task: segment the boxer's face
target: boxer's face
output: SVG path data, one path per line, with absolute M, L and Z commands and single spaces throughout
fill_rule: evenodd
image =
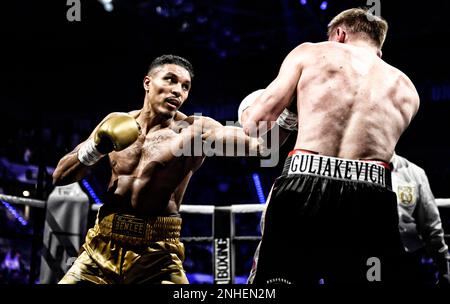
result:
M 191 78 L 189 72 L 184 68 L 175 64 L 167 64 L 156 68 L 148 75 L 144 79 L 144 87 L 147 92 L 147 97 L 151 107 L 157 114 L 169 114 L 170 116 L 174 116 L 176 112 L 181 106 L 187 98 L 191 85 Z

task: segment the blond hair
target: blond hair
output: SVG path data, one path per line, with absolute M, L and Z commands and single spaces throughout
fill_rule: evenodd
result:
M 328 25 L 328 37 L 330 37 L 336 28 L 343 25 L 350 33 L 357 34 L 364 34 L 372 40 L 377 47 L 381 49 L 385 40 L 388 28 L 387 22 L 382 18 L 369 13 L 366 9 L 358 8 L 353 8 L 344 11 L 334 17 Z

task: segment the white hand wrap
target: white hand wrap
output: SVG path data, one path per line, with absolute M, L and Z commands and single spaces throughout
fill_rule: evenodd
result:
M 265 89 L 260 89 L 251 93 L 244 98 L 241 102 L 238 109 L 238 121 L 242 126 L 242 122 L 241 120 L 242 114 L 245 110 L 251 106 L 252 106 L 256 99 L 264 90 Z
M 99 161 L 104 155 L 99 152 L 95 146 L 95 141 L 91 138 L 86 142 L 82 145 L 78 151 L 77 156 L 80 162 L 84 165 L 89 166 L 93 165 Z
M 281 113 L 276 122 L 279 126 L 287 130 L 294 131 L 298 130 L 298 118 L 297 114 L 290 111 L 289 111 L 286 107 L 282 113 Z

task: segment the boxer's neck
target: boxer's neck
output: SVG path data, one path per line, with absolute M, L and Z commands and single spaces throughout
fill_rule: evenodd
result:
M 141 126 L 141 130 L 145 135 L 152 130 L 166 128 L 171 125 L 173 121 L 173 117 L 168 116 L 159 114 L 154 112 L 151 108 L 144 107 L 139 113 L 136 119 Z
M 353 46 L 365 49 L 366 50 L 369 52 L 376 54 L 380 51 L 378 47 L 375 46 L 371 43 L 366 40 L 362 39 L 358 39 L 352 38 L 353 39 L 349 39 L 346 43 Z

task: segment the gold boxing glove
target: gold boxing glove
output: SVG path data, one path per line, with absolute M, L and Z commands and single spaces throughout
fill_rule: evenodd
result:
M 119 113 L 107 119 L 99 126 L 92 139 L 90 139 L 83 144 L 78 151 L 78 158 L 80 162 L 87 166 L 90 166 L 94 164 L 107 153 L 114 151 L 120 151 L 126 148 L 136 141 L 141 132 L 141 129 L 135 118 L 128 114 L 124 113 Z
M 105 154 L 113 151 L 121 151 L 136 141 L 140 133 L 140 127 L 135 118 L 128 114 L 124 113 L 120 113 L 109 118 L 102 123 L 94 134 L 94 140 L 96 147 L 100 153 Z

